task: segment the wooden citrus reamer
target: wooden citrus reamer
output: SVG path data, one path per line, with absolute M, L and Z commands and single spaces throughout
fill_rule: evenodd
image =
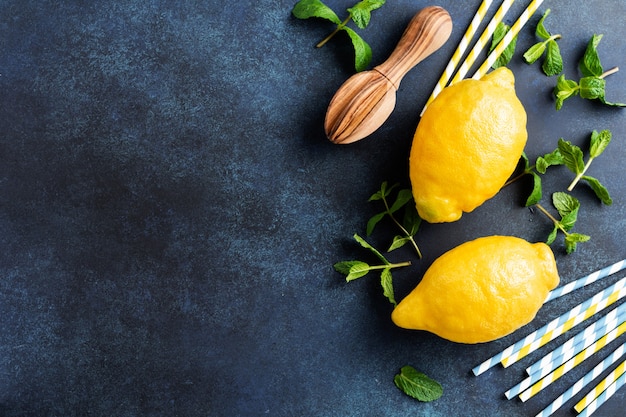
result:
M 447 11 L 439 6 L 431 6 L 423 9 L 415 15 L 409 23 L 395 49 L 387 60 L 371 70 L 358 73 L 349 78 L 334 95 L 327 110 L 324 127 L 327 136 L 333 143 L 346 144 L 360 140 L 372 133 L 382 125 L 394 109 L 396 100 L 396 92 L 403 77 L 411 69 L 442 46 L 448 39 L 452 30 L 452 21 Z

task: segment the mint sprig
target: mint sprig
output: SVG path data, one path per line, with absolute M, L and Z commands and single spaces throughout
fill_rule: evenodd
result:
M 566 79 L 564 75 L 559 76 L 554 92 L 556 99 L 556 109 L 559 110 L 562 108 L 564 101 L 571 97 L 578 95 L 583 99 L 598 100 L 606 105 L 617 107 L 625 107 L 626 103 L 608 102 L 605 97 L 606 91 L 606 77 L 618 71 L 618 66 L 604 72 L 597 50 L 598 45 L 603 36 L 594 34 L 588 43 L 585 53 L 579 64 L 579 70 L 583 76 L 578 81 Z
M 552 166 L 565 165 L 575 176 L 566 190 L 571 192 L 580 181 L 586 182 L 604 205 L 612 205 L 612 199 L 607 188 L 596 178 L 586 174 L 592 162 L 605 151 L 611 140 L 612 134 L 608 129 L 598 132 L 594 130 L 591 135 L 589 157 L 586 163 L 584 159 L 584 154 L 581 148 L 562 138 L 559 139 L 557 149 L 538 158 L 533 166 L 524 152 L 521 157 L 524 163 L 524 167 L 521 173 L 504 184 L 508 185 L 526 175 L 531 175 L 533 179 L 533 189 L 524 206 L 529 207 L 538 203 L 542 197 L 542 180 L 540 174 L 545 174 L 548 167 Z
M 610 130 L 603 130 L 599 132 L 594 130 L 591 135 L 590 146 L 590 154 L 586 164 L 584 160 L 584 153 L 578 146 L 571 144 L 571 142 L 559 138 L 558 149 L 562 156 L 564 165 L 572 172 L 576 175 L 566 190 L 571 192 L 581 179 L 588 183 L 596 195 L 605 205 L 612 205 L 612 200 L 607 189 L 595 178 L 588 175 L 585 175 L 591 164 L 598 156 L 602 154 L 610 142 L 612 136 Z
M 552 201 L 554 206 L 557 210 L 561 218 L 559 221 L 542 206 L 536 203 L 536 207 L 548 217 L 553 222 L 554 226 L 545 243 L 550 245 L 555 241 L 559 231 L 565 235 L 564 241 L 567 253 L 571 255 L 577 248 L 577 244 L 590 240 L 590 236 L 578 233 L 574 233 L 570 232 L 576 223 L 580 204 L 576 198 L 564 192 L 555 192 L 552 197 Z
M 384 205 L 384 211 L 380 212 L 373 216 L 368 221 L 366 231 L 367 236 L 370 236 L 378 223 L 387 216 L 392 220 L 401 231 L 403 235 L 396 235 L 388 251 L 389 252 L 401 247 L 410 242 L 417 253 L 418 257 L 421 258 L 422 254 L 414 239 L 421 223 L 421 219 L 418 215 L 414 204 L 410 204 L 413 200 L 411 189 L 400 189 L 391 205 L 389 200 L 393 190 L 399 186 L 399 184 L 395 184 L 390 187 L 386 181 L 381 184 L 380 190 L 373 194 L 368 201 L 382 201 Z M 404 207 L 404 214 L 402 222 L 397 219 L 395 214 Z
M 425 402 L 433 401 L 441 397 L 443 393 L 443 389 L 440 383 L 413 368 L 412 366 L 406 365 L 400 369 L 400 373 L 394 376 L 394 384 L 403 392 L 407 395 L 420 401 Z
M 559 47 L 556 40 L 561 38 L 560 34 L 552 34 L 545 28 L 545 21 L 551 10 L 547 9 L 538 23 L 535 34 L 543 40 L 537 43 L 532 46 L 524 53 L 523 57 L 528 64 L 532 64 L 542 57 L 545 52 L 545 58 L 542 64 L 542 71 L 548 76 L 553 76 L 563 72 L 563 62 Z
M 353 237 L 362 247 L 368 249 L 383 263 L 378 265 L 371 265 L 366 262 L 355 260 L 338 262 L 333 265 L 335 270 L 340 273 L 346 275 L 346 281 L 349 282 L 362 277 L 373 271 L 381 271 L 381 285 L 383 290 L 383 294 L 394 306 L 397 305 L 394 294 L 391 270 L 395 268 L 410 266 L 411 262 L 409 261 L 397 263 L 392 263 L 385 258 L 382 254 L 365 240 L 357 234 L 354 234 Z
M 363 0 L 357 3 L 353 6 L 347 9 L 348 17 L 342 21 L 333 10 L 320 0 L 301 0 L 293 7 L 292 14 L 298 19 L 319 18 L 327 20 L 335 24 L 336 28 L 325 38 L 316 45 L 318 48 L 323 46 L 339 32 L 344 31 L 350 37 L 355 53 L 355 70 L 358 72 L 365 70 L 368 66 L 372 57 L 372 50 L 368 43 L 354 30 L 346 25 L 352 20 L 359 29 L 364 29 L 369 25 L 371 18 L 371 12 L 379 8 L 385 4 L 385 0 Z

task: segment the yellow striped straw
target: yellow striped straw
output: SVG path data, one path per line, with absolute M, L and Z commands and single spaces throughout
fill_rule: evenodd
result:
M 503 2 L 469 53 L 456 74 L 450 83 L 451 85 L 463 79 L 470 69 L 478 56 L 484 49 L 489 42 L 497 26 L 502 20 L 512 4 L 513 4 L 514 0 L 504 0 Z
M 622 279 L 618 284 L 622 284 L 622 286 L 615 290 L 607 297 L 592 304 L 582 312 L 571 317 L 562 324 L 548 331 L 537 339 L 524 345 L 517 351 L 502 359 L 501 363 L 505 368 L 518 361 L 574 327 L 605 308 L 615 303 L 626 295 L 626 287 L 623 287 L 624 283 Z
M 507 33 L 501 41 L 489 55 L 485 61 L 471 78 L 478 79 L 485 75 L 514 38 L 528 21 L 538 8 L 543 2 L 543 0 L 533 0 Z
M 605 335 L 559 367 L 542 379 L 520 394 L 519 397 L 522 401 L 526 401 L 535 395 L 543 389 L 557 380 L 565 374 L 600 350 L 605 346 L 617 338 L 626 331 L 626 322 L 623 322 L 620 326 Z
M 591 391 L 581 400 L 573 407 L 579 414 L 600 395 L 610 385 L 626 372 L 626 360 L 617 367 Z
M 483 0 L 455 51 L 440 78 L 420 115 L 421 116 L 427 107 L 443 89 L 452 76 L 458 64 L 466 50 L 470 42 L 485 16 L 493 0 Z

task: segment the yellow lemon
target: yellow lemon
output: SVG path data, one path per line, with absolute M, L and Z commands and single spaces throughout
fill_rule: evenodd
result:
M 420 217 L 431 223 L 458 221 L 463 212 L 470 212 L 497 193 L 514 171 L 525 146 L 527 138 L 525 109 L 515 94 L 513 73 L 504 66 L 478 80 L 466 79 L 445 88 L 427 108 L 422 117 L 415 132 L 410 154 L 410 177 L 414 199 Z
M 433 262 L 416 288 L 399 303 L 392 313 L 392 320 L 397 326 L 409 329 L 429 331 L 451 341 L 462 343 L 478 343 L 491 341 L 511 333 L 533 319 L 545 300 L 548 293 L 558 285 L 559 279 L 554 254 L 545 243 L 530 243 L 520 238 L 509 236 L 489 236 L 467 242 L 445 253 Z

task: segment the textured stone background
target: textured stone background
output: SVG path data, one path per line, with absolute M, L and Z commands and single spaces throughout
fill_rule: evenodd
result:
M 353 71 L 349 39 L 341 35 L 320 50 L 312 46 L 332 29 L 323 21 L 300 21 L 290 16 L 293 1 L 88 1 L 2 0 L 0 6 L 0 416 L 456 416 L 533 416 L 595 363 L 574 371 L 530 402 L 506 401 L 502 393 L 521 379 L 528 360 L 506 370 L 497 368 L 477 378 L 469 373 L 474 366 L 609 283 L 599 284 L 546 306 L 529 326 L 506 338 L 485 345 L 461 346 L 424 333 L 400 331 L 389 320 L 390 309 L 374 276 L 347 285 L 331 266 L 336 261 L 370 256 L 350 239 L 354 232 L 364 234 L 366 220 L 379 209 L 366 199 L 386 180 L 407 185 L 407 154 L 420 111 L 480 2 L 440 1 L 451 13 L 455 26 L 450 42 L 407 75 L 400 88 L 396 109 L 386 124 L 371 137 L 351 146 L 334 146 L 325 139 L 321 122 L 333 93 Z M 591 130 L 611 129 L 615 141 L 589 172 L 608 185 L 616 202 L 610 207 L 601 207 L 584 185 L 574 190 L 583 205 L 576 230 L 593 235 L 574 255 L 565 256 L 560 240 L 553 246 L 564 283 L 626 257 L 626 183 L 624 179 L 626 112 L 573 98 L 557 113 L 550 94 L 556 80 L 523 63 L 519 54 L 533 43 L 536 15 L 520 37 L 512 68 L 529 117 L 527 153 L 532 159 L 554 148 L 559 136 L 585 147 Z M 394 273 L 397 297 L 404 297 L 438 255 L 462 242 L 487 234 L 514 234 L 532 241 L 543 240 L 551 228 L 545 217 L 522 207 L 530 185 L 522 180 L 455 224 L 423 226 L 417 237 L 425 256 L 421 261 L 403 249 L 388 255 L 393 260 L 413 259 L 413 267 Z M 540 12 L 552 8 L 547 27 L 560 34 L 567 78 L 578 78 L 576 66 L 592 33 L 605 34 L 599 48 L 604 67 L 626 66 L 626 2 L 546 1 Z M 423 1 L 392 1 L 373 13 L 371 26 L 361 33 L 374 49 L 373 65 L 386 60 L 413 14 L 431 3 Z M 394 373 L 408 363 L 443 383 L 445 394 L 439 401 L 422 405 L 402 395 L 392 383 Z M 607 78 L 609 100 L 626 102 L 626 70 Z M 556 169 L 545 178 L 546 193 L 565 189 L 571 177 L 566 170 Z M 617 416 L 626 406 L 624 389 L 596 413 L 600 416 Z M 385 246 L 393 230 L 388 226 L 370 238 L 377 247 Z M 510 25 L 528 2 L 518 2 L 506 17 Z M 355 2 L 327 1 L 340 14 Z M 566 407 L 558 415 L 572 415 Z

